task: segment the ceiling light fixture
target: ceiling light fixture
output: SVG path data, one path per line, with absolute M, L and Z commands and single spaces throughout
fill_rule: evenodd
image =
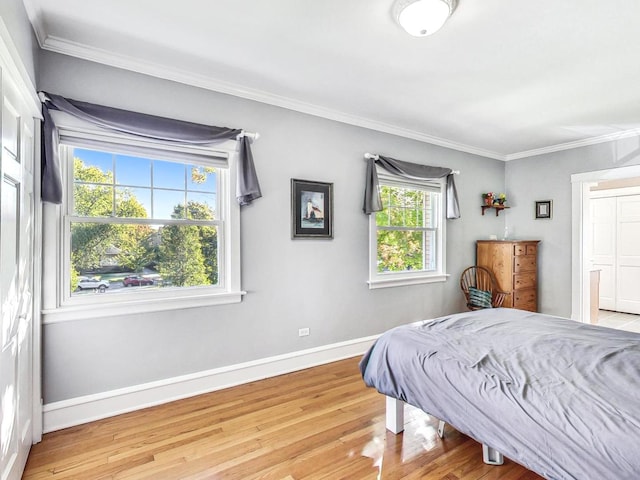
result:
M 420 37 L 430 35 L 437 32 L 451 15 L 457 6 L 457 0 L 398 0 L 395 4 L 393 10 L 394 19 L 411 35 Z

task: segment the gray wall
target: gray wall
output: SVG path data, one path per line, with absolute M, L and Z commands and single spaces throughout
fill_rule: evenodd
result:
M 571 317 L 571 263 L 572 243 L 571 223 L 572 219 L 571 174 L 617 168 L 625 166 L 640 164 L 640 137 L 635 137 L 620 140 L 507 162 L 505 177 L 512 208 L 506 216 L 507 225 L 517 238 L 524 239 L 529 238 L 542 240 L 539 251 L 539 289 L 540 293 L 539 308 L 543 313 Z M 535 219 L 535 204 L 537 200 L 553 200 L 553 212 L 552 219 Z
M 240 304 L 52 324 L 44 326 L 44 395 L 46 403 L 185 374 L 372 335 L 403 323 L 465 309 L 458 282 L 461 271 L 475 260 L 474 240 L 503 232 L 504 217 L 480 216 L 482 190 L 503 190 L 505 163 L 241 99 L 47 52 L 41 53 L 39 88 L 86 101 L 209 124 L 242 128 L 262 134 L 253 148 L 264 197 L 242 210 L 242 286 L 248 293 Z M 459 169 L 462 173 L 456 179 L 460 195 L 462 219 L 447 222 L 448 246 L 447 264 L 451 277 L 446 283 L 370 290 L 366 283 L 368 272 L 368 219 L 361 211 L 365 168 L 363 152 L 380 152 L 405 160 Z M 335 238 L 331 241 L 290 239 L 290 178 L 334 182 Z M 311 336 L 298 338 L 298 327 L 310 327 Z M 315 292 L 316 303 L 309 305 L 309 292 Z
M 0 3 L 0 16 L 6 26 L 30 78 L 32 85 L 36 85 L 37 66 L 36 61 L 39 48 L 25 9 L 22 0 L 2 0 Z

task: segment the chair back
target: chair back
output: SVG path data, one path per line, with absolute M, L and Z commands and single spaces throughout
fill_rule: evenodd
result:
M 497 282 L 492 271 L 485 267 L 479 266 L 472 266 L 464 270 L 460 279 L 460 286 L 465 296 L 467 303 L 467 307 L 471 310 L 475 310 L 488 307 L 479 305 L 471 299 L 470 288 L 485 292 L 489 292 L 491 299 L 491 307 L 496 308 L 501 307 L 507 294 L 499 291 L 497 287 Z

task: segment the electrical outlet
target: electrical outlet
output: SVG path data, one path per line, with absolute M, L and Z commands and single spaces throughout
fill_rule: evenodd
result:
M 308 328 L 300 328 L 299 331 L 299 337 L 307 336 L 310 335 L 310 329 Z

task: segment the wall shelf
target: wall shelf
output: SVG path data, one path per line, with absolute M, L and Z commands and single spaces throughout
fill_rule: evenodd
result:
M 500 211 L 510 208 L 510 207 L 503 205 L 484 205 L 480 207 L 482 208 L 482 215 L 485 215 L 485 210 L 488 209 L 495 209 L 496 211 L 496 216 L 499 216 Z

